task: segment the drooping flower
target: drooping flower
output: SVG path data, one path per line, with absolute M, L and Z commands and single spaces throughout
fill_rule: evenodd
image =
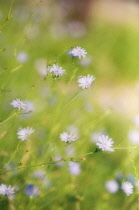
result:
M 27 53 L 23 52 L 20 52 L 17 56 L 17 61 L 21 63 L 26 63 L 28 61 L 28 57 Z
M 8 195 L 9 196 L 15 193 L 15 191 L 14 193 L 15 187 L 8 186 L 4 184 L 1 184 L 0 187 L 0 194 L 4 195 Z
M 34 129 L 30 127 L 25 127 L 27 128 L 19 128 L 18 133 L 17 131 L 18 139 L 19 139 L 23 141 L 27 140 L 31 137 L 30 136 L 34 131 Z
M 71 174 L 76 176 L 80 174 L 81 171 L 79 163 L 73 162 L 69 162 L 69 171 Z
M 87 76 L 80 76 L 78 79 L 79 87 L 82 87 L 84 89 L 90 89 L 92 85 L 94 80 L 95 80 L 95 77 L 91 75 L 88 74 Z
M 63 141 L 67 143 L 76 141 L 77 139 L 78 138 L 71 133 L 65 132 L 64 132 L 60 134 L 60 138 L 62 142 Z
M 95 144 L 103 151 L 108 151 L 112 152 L 115 150 L 112 148 L 114 143 L 111 138 L 110 138 L 107 136 L 101 135 L 103 136 L 100 136 L 97 143 Z
M 78 57 L 80 59 L 85 57 L 87 53 L 86 50 L 78 46 L 69 51 L 70 53 L 69 54 L 75 57 Z
M 105 186 L 109 193 L 116 193 L 118 191 L 119 187 L 118 183 L 114 180 L 110 180 L 106 182 L 105 185 Z
M 128 182 L 123 182 L 122 185 L 121 189 L 122 189 L 127 196 L 131 195 L 133 192 L 133 186 L 130 182 L 126 181 Z
M 64 73 L 65 75 L 65 70 L 63 70 L 63 68 L 59 66 L 57 65 L 59 64 L 53 64 L 53 65 L 48 67 L 48 71 L 53 74 L 54 74 L 54 76 L 58 77 L 63 75 Z
M 24 110 L 26 108 L 26 104 L 18 98 L 17 98 L 10 103 L 10 104 L 13 108 L 17 108 L 19 110 Z

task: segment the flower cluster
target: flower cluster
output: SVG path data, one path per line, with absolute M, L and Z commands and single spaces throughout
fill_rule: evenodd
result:
M 120 189 L 119 184 L 117 181 L 113 180 L 110 180 L 106 182 L 105 185 L 105 186 L 109 193 L 113 193 L 111 194 L 115 193 Z M 122 189 L 124 193 L 128 196 L 131 196 L 129 195 L 133 194 L 133 184 L 131 182 L 127 181 L 126 182 L 122 182 L 121 185 L 121 191 Z
M 132 194 L 133 192 L 133 186 L 131 182 L 127 181 L 122 183 L 121 187 L 119 187 L 119 183 L 115 180 L 110 180 L 105 183 L 105 185 L 106 189 L 111 193 L 115 193 L 120 189 L 122 189 L 124 193 L 128 196 Z M 58 77 L 62 76 L 66 74 L 66 70 L 65 70 L 60 66 L 56 63 L 55 63 L 50 66 L 49 65 L 46 69 L 46 65 L 43 60 L 42 62 L 43 63 L 40 70 L 36 64 L 36 67 L 40 73 L 46 77 L 46 76 L 48 72 L 54 77 Z M 98 148 L 95 150 L 97 151 L 101 150 L 102 151 L 114 152 L 114 141 L 106 135 L 100 135 L 100 133 L 98 138 L 97 136 L 97 141 L 95 142 Z M 67 148 L 66 152 L 69 157 L 68 170 L 69 171 L 71 175 L 78 176 L 81 172 L 80 164 L 76 163 L 82 159 L 77 160 L 73 160 L 72 156 L 75 156 L 68 153 L 70 149 L 70 152 L 75 153 L 73 149 L 67 147 Z M 10 104 L 12 107 L 17 109 L 20 111 L 24 110 L 23 111 L 23 115 L 25 112 L 31 112 L 33 108 L 31 103 L 27 102 L 26 103 L 18 98 L 15 98 Z M 85 76 L 79 76 L 77 80 L 78 84 L 78 86 L 82 88 L 83 89 L 90 89 L 95 81 L 95 76 L 89 74 Z M 17 133 L 18 139 L 22 141 L 26 141 L 30 139 L 30 137 L 34 132 L 35 130 L 31 127 L 27 126 L 29 127 L 19 128 Z M 65 132 L 60 133 L 59 137 L 63 142 L 68 143 L 72 143 L 78 139 L 77 135 L 70 131 L 69 132 L 63 131 Z M 69 51 L 68 54 L 74 57 L 78 57 L 80 59 L 85 58 L 87 53 L 86 50 L 78 46 Z M 16 187 L 7 186 L 1 183 L 0 188 L 0 194 L 9 196 L 13 194 L 14 194 L 15 188 Z M 32 184 L 28 184 L 26 188 L 25 192 L 27 196 L 36 196 L 40 193 L 39 189 Z M 133 143 L 137 144 L 138 142 L 139 131 L 137 132 L 134 131 L 129 133 L 129 138 L 132 139 L 132 143 Z M 54 157 L 55 165 L 58 166 L 62 166 L 64 163 L 65 159 L 63 158 L 59 155 L 58 155 Z M 24 53 L 20 53 L 17 58 L 19 62 L 24 63 L 27 61 L 28 57 Z M 42 170 L 34 172 L 34 177 L 38 178 L 39 180 L 44 179 L 44 172 L 45 171 Z M 139 116 L 135 118 L 135 122 L 138 126 L 139 123 Z M 67 146 L 71 146 L 73 145 L 69 145 Z M 91 153 L 86 153 L 89 154 Z

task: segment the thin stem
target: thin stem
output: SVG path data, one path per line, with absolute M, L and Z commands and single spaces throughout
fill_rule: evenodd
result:
M 84 90 L 83 90 L 80 92 L 71 99 L 66 105 L 67 106 L 68 105 L 81 95 Z
M 3 171 L 5 172 L 0 173 L 0 175 L 10 172 L 22 169 L 27 168 L 39 167 L 42 166 L 42 167 L 46 165 L 54 164 L 65 160 L 58 160 L 60 161 L 50 162 L 49 162 L 41 164 L 35 165 L 25 166 L 19 167 L 9 170 Z
M 7 163 L 5 167 L 6 168 L 13 158 L 18 150 L 21 142 L 20 140 L 19 142 L 16 149 Z
M 6 21 L 7 22 L 3 23 L 4 24 L 0 26 L 0 31 L 2 31 L 2 30 L 5 26 L 6 25 L 7 25 L 8 22 L 12 17 L 11 11 L 13 6 L 14 0 L 11 0 L 11 4 L 9 10 L 6 20 Z
M 136 146 L 132 147 L 116 147 L 112 149 L 118 149 L 116 150 L 120 149 L 118 150 L 123 149 L 128 150 L 132 149 L 136 149 L 138 147 Z
M 8 15 L 8 21 L 11 17 L 11 11 L 13 6 L 14 0 L 12 0 L 11 3 L 11 4 Z
M 15 113 L 14 113 L 6 119 L 0 123 L 0 126 L 4 124 L 4 123 L 8 121 L 18 114 L 16 111 Z
M 10 172 L 26 168 L 41 167 L 46 166 L 44 165 L 49 165 L 57 163 L 64 161 L 76 161 L 74 162 L 78 161 L 75 159 L 83 156 L 85 156 L 90 155 L 96 152 L 88 152 L 90 153 L 85 153 L 85 154 L 74 157 L 73 158 L 61 159 L 57 161 L 49 162 L 44 163 L 36 165 L 24 166 L 19 167 L 9 170 L 5 171 L 1 173 L 0 174 L 0 175 Z M 9 161 L 8 160 L 7 166 L 15 154 L 18 149 L 16 149 L 16 150 Z
M 45 166 L 46 165 L 50 165 L 64 161 L 76 161 L 74 162 L 78 161 L 75 159 L 86 156 L 99 152 L 99 150 L 95 150 L 94 152 L 91 152 L 80 155 L 73 157 L 65 159 L 63 158 L 57 161 L 49 162 L 44 163 L 35 165 L 25 166 L 18 167 L 10 170 L 5 171 L 1 173 L 0 174 L 1 175 L 9 172 L 18 170 L 26 168 L 41 167 Z M 20 141 L 15 151 L 10 159 L 6 165 L 7 166 L 13 158 L 16 153 L 18 150 L 19 146 L 21 142 L 22 141 Z M 130 150 L 128 149 L 134 149 L 138 147 L 136 146 L 132 147 L 127 147 L 113 148 L 116 149 L 126 149 Z
M 74 157 L 75 158 L 79 158 L 80 157 L 90 155 L 95 153 L 93 152 L 88 152 L 90 153 L 85 153 L 85 154 Z

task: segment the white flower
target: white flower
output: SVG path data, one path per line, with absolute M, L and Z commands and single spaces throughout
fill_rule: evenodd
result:
M 108 151 L 112 152 L 115 150 L 112 148 L 114 143 L 110 137 L 110 140 L 108 136 L 106 136 L 103 135 L 99 137 L 98 143 L 95 144 L 103 151 Z
M 19 110 L 24 110 L 26 108 L 26 104 L 18 98 L 17 98 L 11 102 L 10 105 L 13 107 L 18 109 Z
M 128 182 L 123 182 L 122 185 L 121 189 L 125 192 L 127 196 L 131 195 L 133 192 L 133 186 L 130 182 L 126 181 Z
M 25 117 L 31 116 L 35 109 L 34 104 L 30 101 L 25 101 L 26 105 L 26 107 L 23 112 L 25 115 L 22 116 Z
M 23 141 L 28 140 L 30 136 L 34 131 L 34 129 L 29 127 L 25 127 L 27 128 L 19 128 L 18 133 L 17 131 L 18 139 L 19 139 Z
M 48 67 L 49 72 L 52 73 L 57 77 L 62 76 L 64 73 L 65 75 L 65 70 L 62 69 L 62 67 L 59 67 L 58 64 L 53 64 L 53 65 Z
M 35 64 L 35 68 L 41 76 L 46 77 L 47 73 L 47 64 L 46 60 L 42 58 L 43 59 L 40 59 L 36 60 Z
M 28 59 L 28 55 L 24 52 L 20 52 L 17 56 L 17 58 L 18 62 L 22 63 L 26 63 Z
M 80 64 L 85 67 L 90 65 L 92 61 L 92 57 L 88 56 L 88 57 L 83 58 L 85 59 L 80 60 Z
M 80 174 L 81 171 L 80 166 L 78 163 L 73 162 L 69 162 L 69 171 L 71 174 L 76 176 Z
M 95 80 L 95 77 L 88 74 L 87 76 L 80 76 L 78 79 L 79 87 L 82 87 L 84 89 L 90 89 L 92 85 L 94 80 Z
M 71 55 L 75 57 L 79 57 L 80 60 L 81 58 L 86 56 L 87 53 L 85 49 L 82 48 L 77 46 L 78 47 L 73 48 L 70 52 L 70 56 Z
M 129 141 L 133 144 L 139 144 L 139 131 L 137 130 L 130 130 L 128 134 Z
M 5 184 L 1 184 L 0 187 L 0 194 L 5 195 L 10 195 L 14 194 L 15 187 L 7 186 Z
M 62 142 L 63 141 L 67 143 L 68 142 L 72 142 L 78 139 L 72 134 L 67 132 L 64 132 L 60 134 L 60 138 Z
M 108 192 L 112 193 L 116 193 L 117 192 L 119 188 L 118 183 L 114 180 L 110 180 L 106 182 L 105 185 L 105 186 L 108 191 Z

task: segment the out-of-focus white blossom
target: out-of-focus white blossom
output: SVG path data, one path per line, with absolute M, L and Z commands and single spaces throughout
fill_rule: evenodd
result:
M 89 56 L 86 57 L 80 60 L 80 64 L 85 67 L 90 65 L 92 61 L 92 58 Z
M 75 175 L 76 176 L 80 174 L 81 170 L 80 168 L 80 164 L 75 162 L 69 162 L 69 173 L 70 171 L 71 175 Z
M 28 57 L 27 53 L 23 52 L 20 52 L 17 56 L 17 61 L 21 63 L 26 63 L 28 61 Z
M 45 59 L 41 58 L 41 59 L 36 60 L 35 64 L 35 68 L 37 71 L 41 76 L 46 77 L 48 69 L 47 71 L 47 63 Z
M 43 170 L 37 170 L 39 171 L 34 171 L 33 175 L 35 175 L 33 176 L 39 179 L 44 179 L 45 175 L 45 171 Z
M 26 117 L 30 116 L 33 112 L 35 110 L 34 105 L 31 101 L 25 101 L 26 107 L 23 112 L 25 114 L 24 117 Z
M 110 180 L 106 182 L 105 185 L 105 186 L 109 193 L 116 193 L 118 191 L 119 187 L 118 183 L 114 180 Z
M 139 131 L 137 130 L 130 130 L 128 134 L 129 141 L 133 144 L 139 144 Z
M 133 120 L 135 125 L 135 126 L 139 128 L 139 114 L 137 114 L 134 118 Z
M 69 145 L 65 148 L 66 153 L 68 157 L 74 157 L 76 153 L 75 151 L 75 147 L 74 149 L 73 144 Z

